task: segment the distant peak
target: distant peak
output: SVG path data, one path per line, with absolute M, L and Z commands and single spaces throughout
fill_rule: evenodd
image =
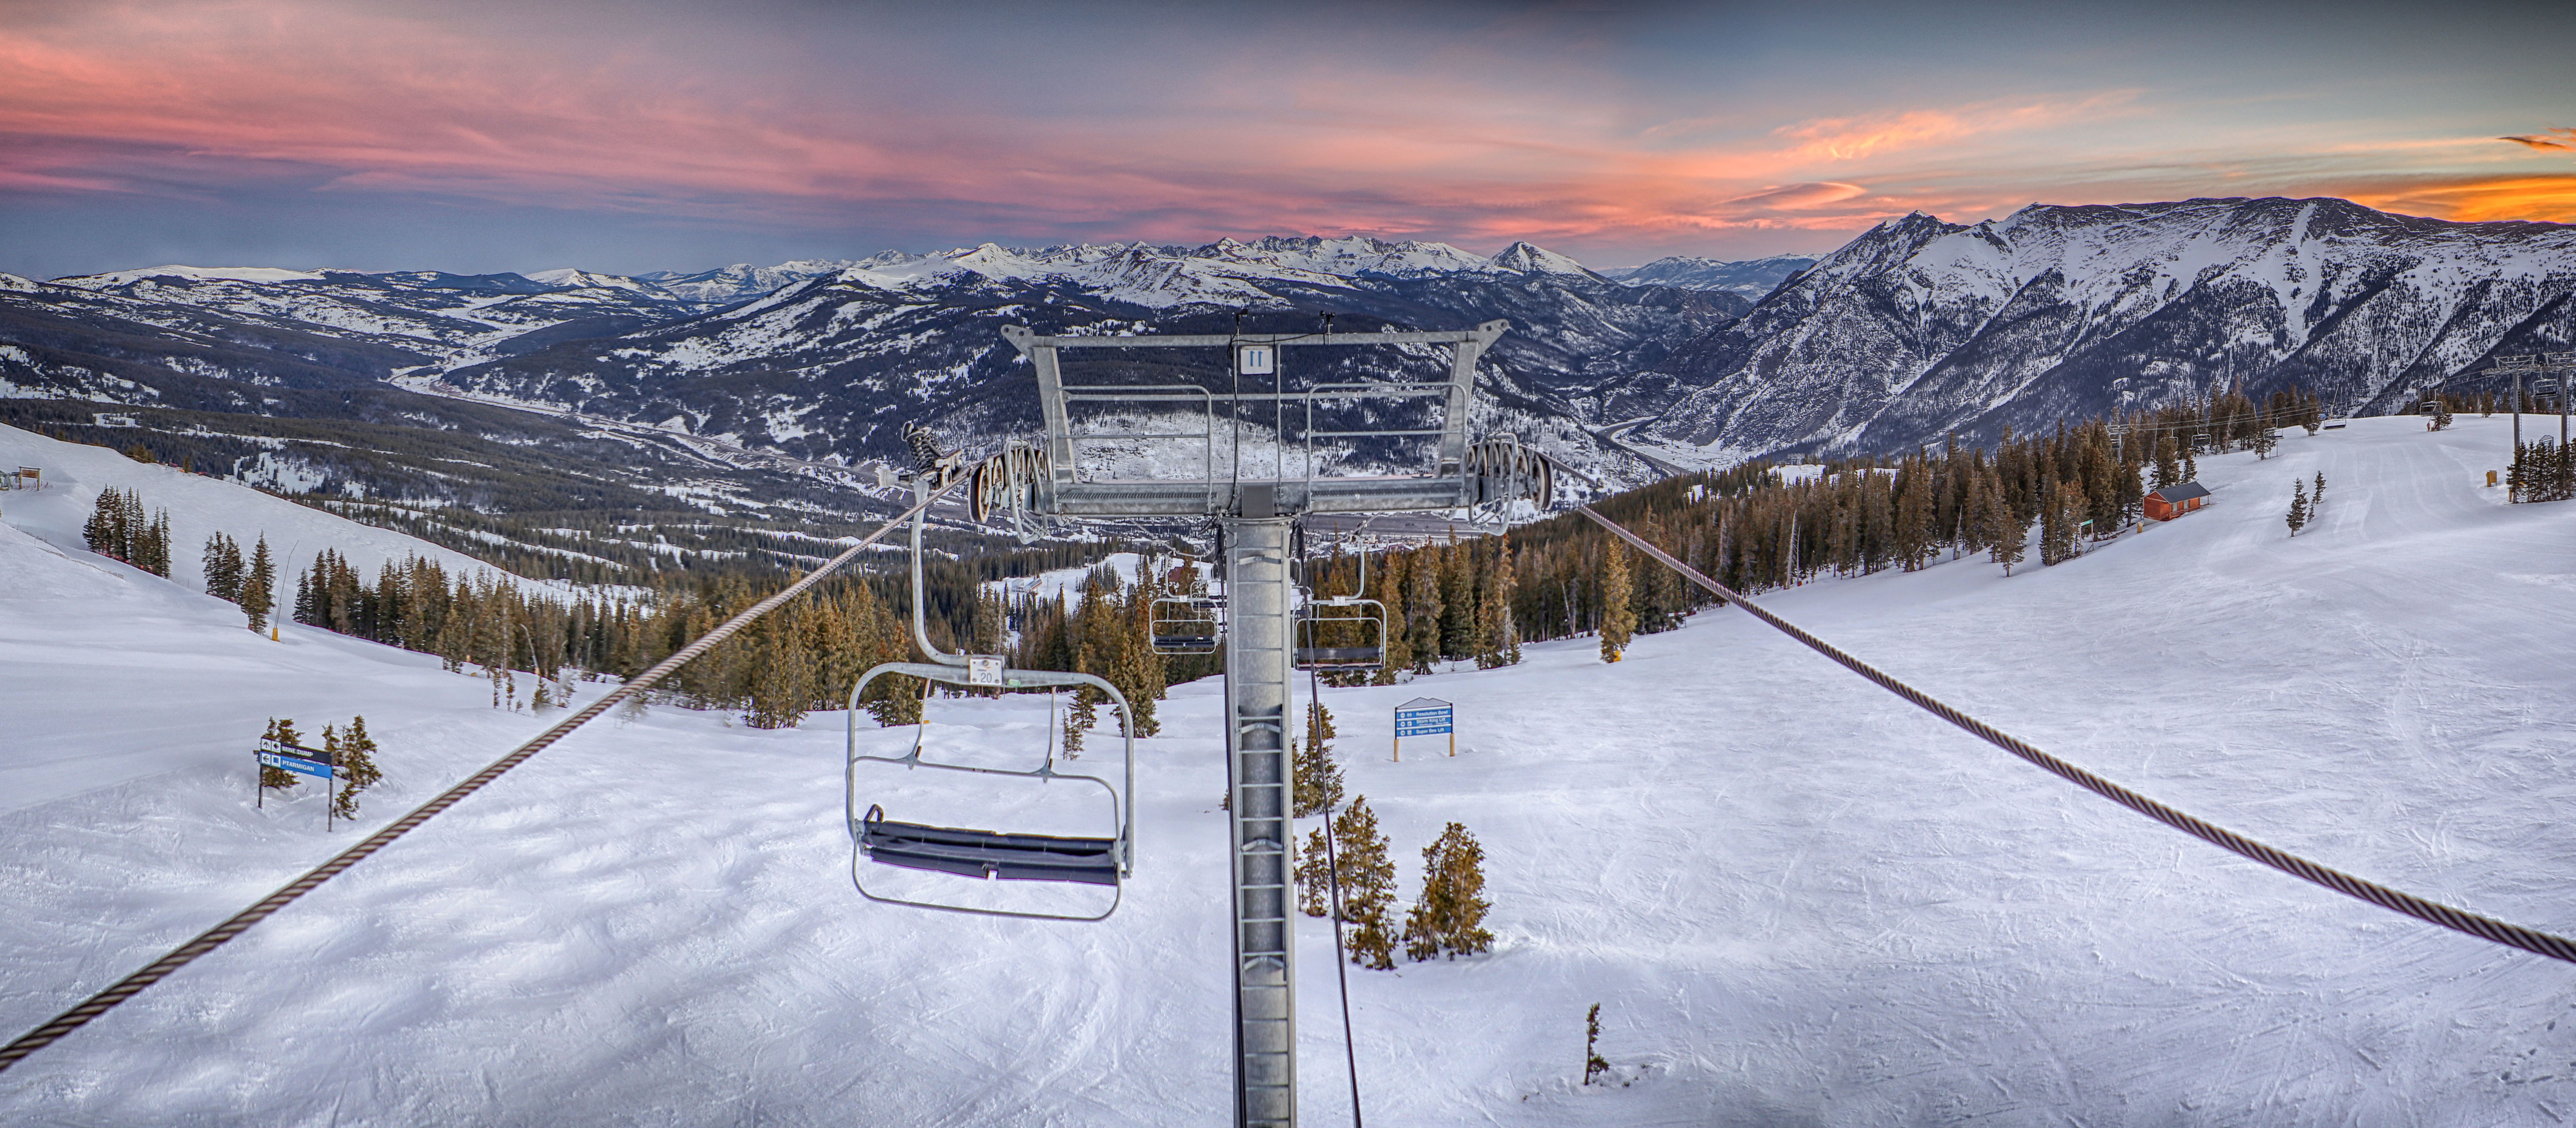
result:
M 1488 261 L 1496 268 L 1521 273 L 1537 273 L 1591 275 L 1595 273 L 1572 258 L 1536 246 L 1525 241 L 1515 241 Z

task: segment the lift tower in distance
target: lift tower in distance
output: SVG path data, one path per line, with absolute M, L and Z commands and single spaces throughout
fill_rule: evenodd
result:
M 1457 509 L 1545 493 L 1548 465 L 1508 436 L 1470 445 L 1468 419 L 1477 359 L 1509 326 L 1497 319 L 1458 331 L 1140 336 L 1044 336 L 1016 324 L 1000 331 L 1034 368 L 1046 431 L 1042 448 L 1009 451 L 1010 480 L 1000 486 L 1013 509 L 1074 518 L 1213 518 L 1220 525 L 1226 595 L 1221 631 L 1225 673 L 1236 1030 L 1237 1123 L 1245 1128 L 1291 1128 L 1296 1122 L 1291 753 L 1288 733 L 1295 603 L 1291 530 L 1304 515 Z M 1291 390 L 1282 353 L 1307 346 L 1454 346 L 1448 377 L 1439 381 L 1324 383 Z M 1222 349 L 1229 360 L 1224 392 L 1197 384 L 1066 384 L 1059 358 L 1066 349 Z M 1373 444 L 1370 474 L 1331 473 L 1354 445 Z

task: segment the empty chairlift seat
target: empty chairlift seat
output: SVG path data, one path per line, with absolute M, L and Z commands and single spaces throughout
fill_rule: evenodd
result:
M 1344 596 L 1306 602 L 1299 610 L 1292 659 L 1296 669 L 1321 671 L 1382 669 L 1384 662 L 1386 614 L 1383 604 L 1375 600 Z
M 1064 837 L 930 826 L 884 819 L 881 807 L 871 806 L 861 822 L 860 847 L 872 861 L 895 866 L 1001 880 L 1052 881 L 1116 886 L 1121 875 L 1115 838 Z

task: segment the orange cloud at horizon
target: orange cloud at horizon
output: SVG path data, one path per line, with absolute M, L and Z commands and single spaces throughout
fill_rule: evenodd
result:
M 2468 222 L 2511 221 L 2576 223 L 2576 173 L 2467 179 L 2384 190 L 2358 190 L 2347 194 L 2354 202 L 2381 210 Z

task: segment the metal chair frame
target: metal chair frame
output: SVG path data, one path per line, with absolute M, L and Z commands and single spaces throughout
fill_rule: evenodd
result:
M 1296 618 L 1297 633 L 1291 661 L 1296 669 L 1317 671 L 1370 670 L 1383 668 L 1388 626 L 1386 609 L 1381 601 L 1354 596 L 1338 596 L 1303 602 Z M 1322 628 L 1343 623 L 1366 624 L 1374 629 L 1375 643 L 1352 647 L 1327 647 L 1319 645 Z M 1327 614 L 1321 609 L 1346 609 L 1348 614 Z
M 1149 646 L 1153 653 L 1167 655 L 1198 655 L 1215 653 L 1222 644 L 1224 603 L 1221 598 L 1206 596 L 1171 596 L 1157 598 L 1150 604 Z M 1193 633 L 1184 634 L 1169 628 L 1205 625 L 1209 632 L 1203 636 Z M 1186 614 L 1166 612 L 1168 608 L 1185 610 Z
M 995 683 L 975 680 L 972 667 L 905 662 L 880 664 L 863 674 L 849 695 L 845 784 L 845 816 L 853 842 L 852 877 L 861 896 L 876 902 L 977 915 L 1086 922 L 1105 920 L 1122 903 L 1124 879 L 1133 873 L 1135 753 L 1133 714 L 1123 694 L 1112 684 L 1093 675 L 1053 671 L 1015 670 L 1001 672 L 1000 688 L 1090 686 L 1103 691 L 1118 709 L 1123 733 L 1123 789 L 1098 776 L 1058 770 L 1052 748 L 1036 770 L 1016 770 L 940 762 L 925 758 L 920 740 L 903 756 L 862 755 L 857 745 L 861 693 L 878 677 L 893 674 L 919 677 L 938 683 L 993 689 Z M 1097 785 L 1110 797 L 1115 836 L 1107 840 L 1119 877 L 1110 906 L 1091 916 L 991 909 L 923 901 L 878 894 L 869 890 L 864 881 L 865 867 L 872 859 L 867 844 L 869 825 L 883 809 L 873 803 L 865 814 L 858 803 L 858 764 L 879 763 L 915 768 L 1050 781 L 1077 780 Z M 1051 836 L 1017 835 L 934 827 L 954 833 L 989 833 L 998 838 L 1043 839 Z M 1097 843 L 1102 839 L 1053 839 Z

